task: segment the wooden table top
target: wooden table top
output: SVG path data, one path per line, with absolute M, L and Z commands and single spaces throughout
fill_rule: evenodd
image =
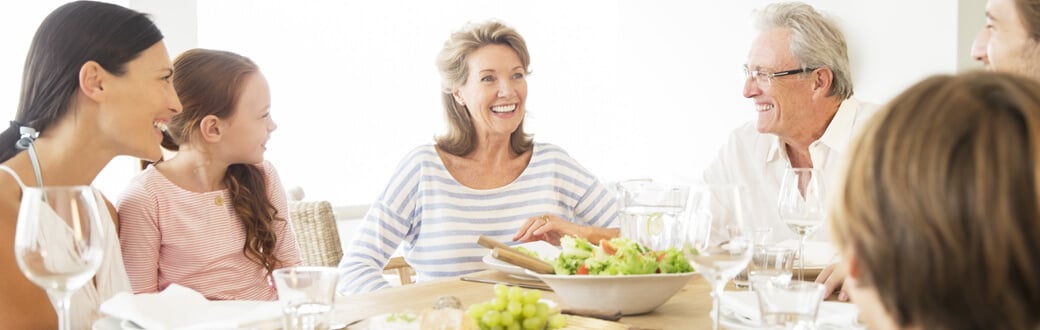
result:
M 335 320 L 346 323 L 386 313 L 409 311 L 416 312 L 432 307 L 439 296 L 455 296 L 466 306 L 492 299 L 494 295 L 492 284 L 464 281 L 459 278 L 450 278 L 389 288 L 370 293 L 338 297 L 335 310 Z M 633 329 L 710 328 L 712 303 L 709 285 L 701 276 L 694 276 L 684 288 L 663 305 L 651 313 L 624 317 L 619 321 Z M 464 276 L 481 279 L 514 283 L 541 284 L 536 281 L 524 281 L 515 279 L 495 270 L 488 270 Z M 558 297 L 552 291 L 544 291 L 543 298 L 559 302 Z M 362 322 L 349 328 L 365 328 L 366 322 Z

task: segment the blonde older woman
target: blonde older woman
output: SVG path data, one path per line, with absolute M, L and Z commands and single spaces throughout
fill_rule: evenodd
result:
M 833 237 L 844 257 L 843 269 L 848 275 L 845 286 L 871 329 L 1036 329 L 1040 322 L 1040 184 L 1040 83 L 1015 75 L 974 73 L 960 76 L 939 76 L 922 81 L 893 100 L 865 129 L 862 138 L 854 145 L 845 181 L 832 210 Z
M 503 241 L 544 240 L 557 245 L 561 235 L 576 235 L 594 241 L 617 236 L 619 230 L 612 228 L 616 218 L 616 200 L 599 181 L 558 146 L 536 142 L 522 129 L 526 112 L 527 80 L 530 59 L 524 39 L 513 29 L 499 22 L 473 24 L 451 35 L 436 61 L 442 77 L 443 105 L 449 128 L 447 133 L 437 138 L 436 144 L 420 146 L 409 153 L 401 163 L 386 189 L 369 211 L 354 241 L 350 243 L 340 267 L 344 272 L 339 289 L 344 293 L 368 292 L 388 286 L 380 271 L 399 245 L 404 248 L 405 257 L 415 270 L 419 281 L 460 275 L 485 269 L 480 259 L 488 251 L 475 243 L 481 234 Z

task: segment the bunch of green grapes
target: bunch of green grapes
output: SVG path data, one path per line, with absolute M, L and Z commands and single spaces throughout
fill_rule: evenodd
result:
M 541 297 L 541 290 L 525 290 L 519 287 L 497 284 L 493 287 L 496 297 L 488 301 L 471 305 L 467 311 L 467 315 L 475 320 L 481 329 L 504 330 L 531 330 L 560 329 L 566 326 L 566 319 L 556 310 L 551 310 L 547 304 L 539 301 Z

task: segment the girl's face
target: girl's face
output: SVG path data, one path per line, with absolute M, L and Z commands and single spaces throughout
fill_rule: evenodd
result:
M 126 72 L 121 76 L 104 73 L 106 79 L 102 85 L 105 90 L 105 100 L 99 103 L 99 124 L 115 148 L 116 154 L 127 155 L 150 160 L 158 160 L 161 156 L 160 144 L 162 140 L 161 128 L 165 128 L 171 117 L 181 111 L 182 107 L 171 81 L 172 67 L 165 44 L 160 41 L 144 51 L 135 59 L 126 64 Z
M 526 70 L 516 52 L 508 46 L 493 44 L 479 48 L 471 53 L 468 60 L 468 75 L 464 84 L 456 89 L 454 95 L 457 101 L 465 105 L 472 119 L 478 136 L 497 135 L 509 136 L 518 128 L 525 115 L 525 102 L 527 89 L 526 80 Z
M 220 145 L 221 153 L 229 164 L 254 164 L 261 163 L 264 159 L 263 155 L 266 150 L 266 144 L 271 134 L 278 127 L 271 116 L 270 109 L 271 99 L 269 86 L 265 78 L 260 72 L 246 76 L 236 105 L 232 116 L 222 121 L 222 136 Z

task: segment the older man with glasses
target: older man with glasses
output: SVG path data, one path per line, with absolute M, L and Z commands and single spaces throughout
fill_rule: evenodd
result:
M 775 241 L 799 239 L 785 224 L 778 216 L 777 203 L 783 173 L 790 168 L 814 168 L 820 171 L 826 185 L 838 180 L 847 148 L 857 129 L 862 126 L 877 107 L 864 104 L 853 98 L 853 87 L 845 37 L 836 24 L 822 15 L 809 5 L 802 3 L 775 3 L 755 12 L 758 35 L 752 42 L 744 69 L 746 77 L 742 95 L 751 100 L 758 119 L 733 131 L 727 143 L 704 174 L 706 183 L 740 184 L 746 186 L 750 216 L 759 228 L 770 228 Z M 812 240 L 828 240 L 828 228 L 818 228 Z

